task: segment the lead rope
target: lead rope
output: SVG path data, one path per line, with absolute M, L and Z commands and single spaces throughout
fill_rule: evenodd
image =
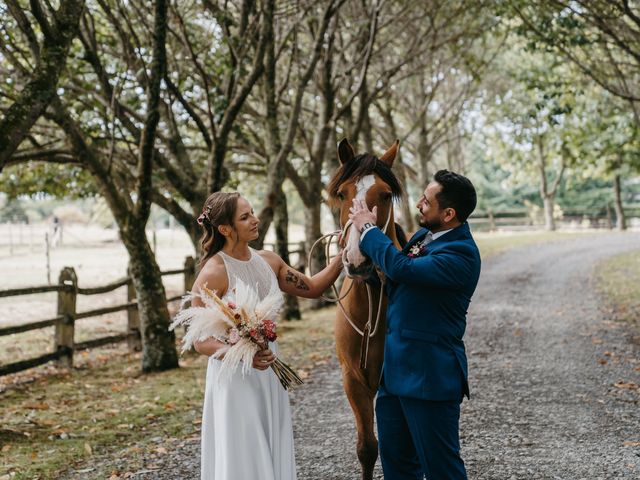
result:
M 356 325 L 346 311 L 341 301 L 349 294 L 354 284 L 353 280 L 346 292 L 341 297 L 334 283 L 331 287 L 335 294 L 336 298 L 331 298 L 321 295 L 322 299 L 329 302 L 338 304 L 345 318 L 353 329 L 362 337 L 361 349 L 360 366 L 363 370 L 366 368 L 370 339 L 377 333 L 382 310 L 382 303 L 383 293 L 386 277 L 376 270 L 381 283 L 375 323 L 372 324 L 373 310 L 373 304 L 371 288 L 369 284 L 365 283 L 367 291 L 368 303 L 368 319 L 363 331 Z M 331 243 L 335 237 L 341 235 L 343 239 L 353 223 L 350 219 L 345 225 L 342 230 L 337 230 L 324 235 L 314 242 L 308 255 L 308 265 L 311 266 L 311 260 L 313 252 L 319 242 L 327 238 L 329 239 L 325 247 L 325 258 L 328 266 L 330 261 L 329 254 Z M 386 234 L 387 229 L 391 218 L 391 208 L 382 232 Z

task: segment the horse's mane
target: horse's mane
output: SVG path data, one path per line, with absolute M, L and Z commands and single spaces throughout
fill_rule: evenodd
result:
M 350 179 L 358 179 L 366 175 L 375 174 L 390 187 L 393 198 L 397 200 L 401 198 L 403 194 L 403 188 L 395 175 L 387 165 L 371 154 L 366 153 L 355 156 L 352 160 L 341 165 L 327 186 L 327 190 L 331 200 L 336 200 L 340 186 L 346 181 Z
M 400 224 L 396 223 L 395 224 L 396 237 L 399 243 L 401 248 L 404 248 L 408 241 L 407 237 L 403 229 Z

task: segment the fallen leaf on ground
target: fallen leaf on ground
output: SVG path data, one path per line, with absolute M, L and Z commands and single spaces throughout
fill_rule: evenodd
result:
M 636 390 L 640 387 L 639 386 L 633 382 L 627 382 L 619 381 L 614 384 L 616 388 L 632 390 Z
M 45 402 L 35 402 L 33 403 L 28 403 L 24 404 L 24 408 L 26 409 L 47 410 L 49 409 L 49 405 Z
M 88 455 L 92 455 L 93 453 L 91 445 L 89 443 L 85 443 L 84 445 L 84 449 L 85 451 Z

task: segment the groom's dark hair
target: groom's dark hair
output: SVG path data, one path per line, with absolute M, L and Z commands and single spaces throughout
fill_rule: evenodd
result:
M 463 224 L 475 208 L 477 203 L 477 198 L 475 188 L 469 179 L 462 175 L 446 170 L 440 170 L 434 176 L 434 180 L 442 186 L 442 190 L 436 195 L 439 205 L 441 209 L 452 208 L 456 211 L 456 217 Z

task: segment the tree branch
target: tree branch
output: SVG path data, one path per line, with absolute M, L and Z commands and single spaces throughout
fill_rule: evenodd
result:
M 150 76 L 148 96 L 147 116 L 142 134 L 138 164 L 136 192 L 137 196 L 137 203 L 133 214 L 137 220 L 145 224 L 149 217 L 151 204 L 152 174 L 154 147 L 156 132 L 160 117 L 159 107 L 160 101 L 161 82 L 166 68 L 166 45 L 167 19 L 167 4 L 165 0 L 155 0 L 153 43 L 153 56 L 150 69 Z

